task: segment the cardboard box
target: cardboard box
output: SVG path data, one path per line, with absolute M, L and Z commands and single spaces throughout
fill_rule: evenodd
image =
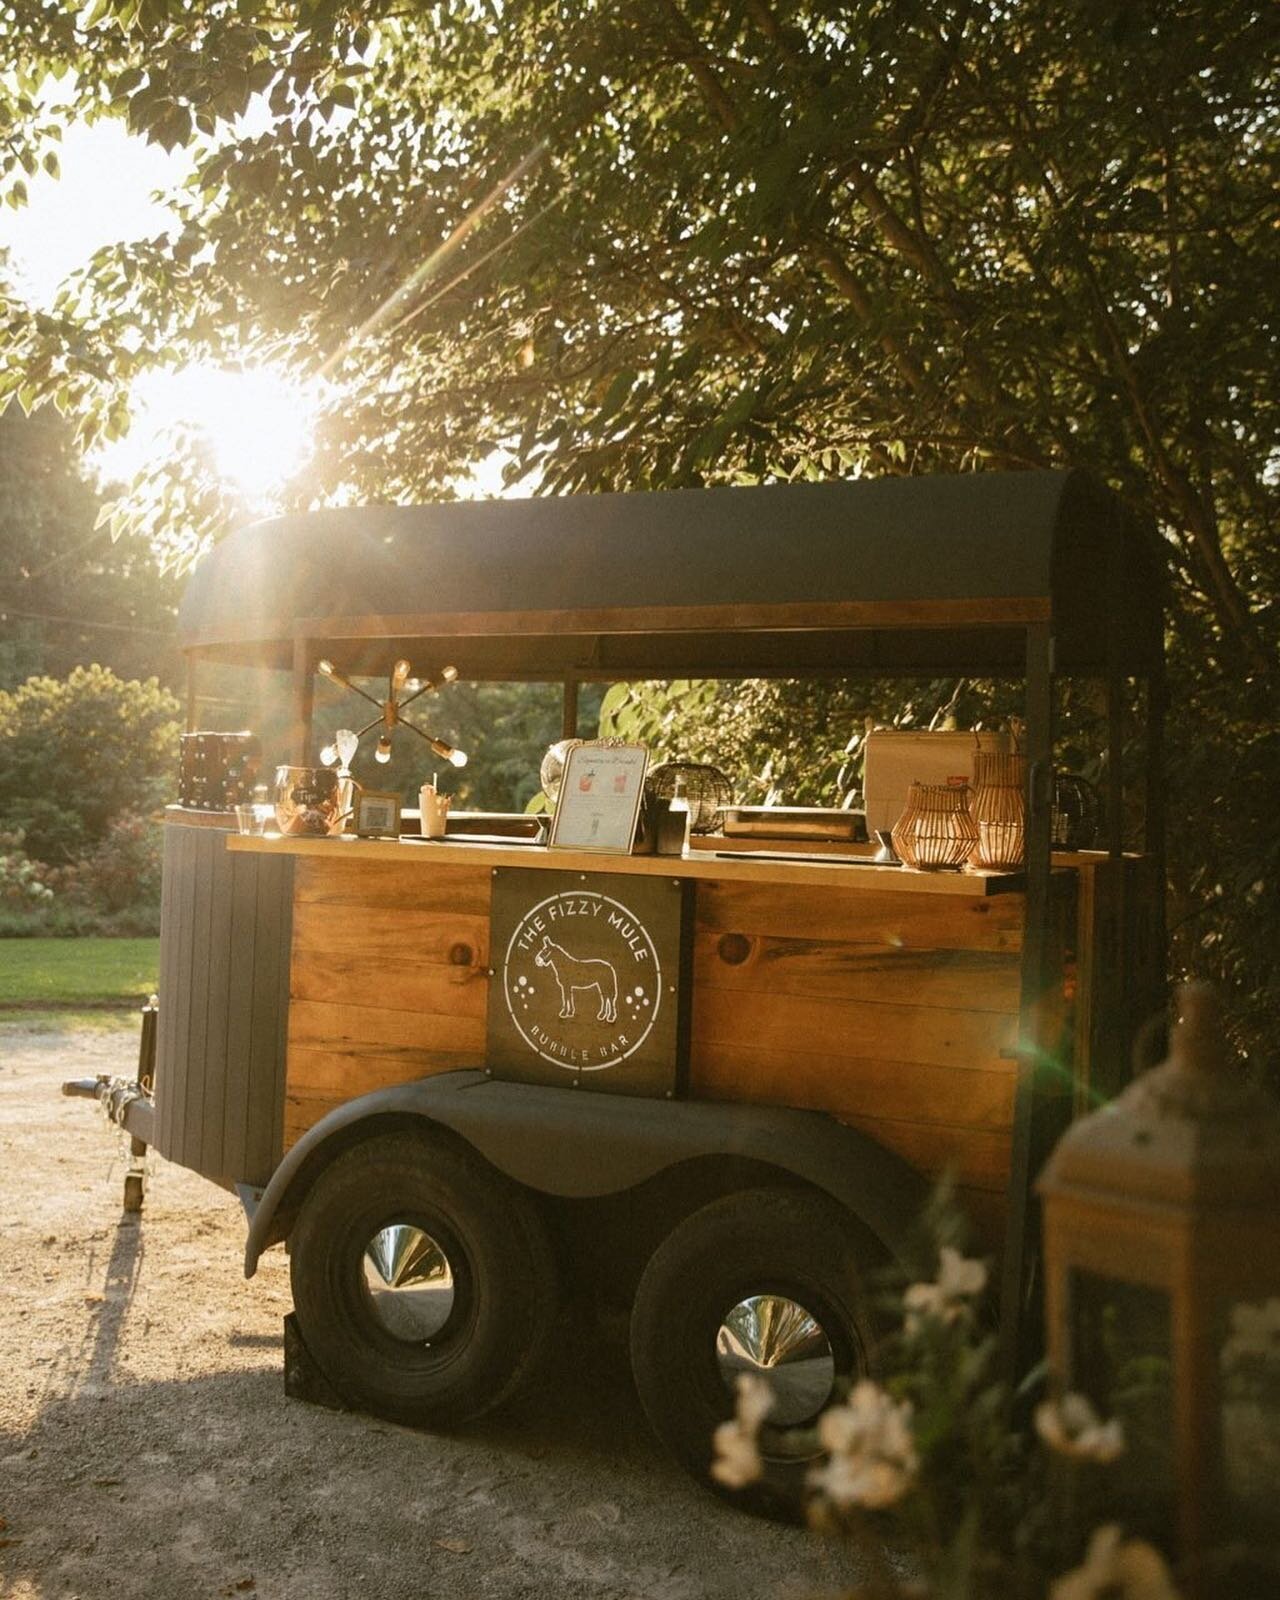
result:
M 942 784 L 955 777 L 972 785 L 973 757 L 977 750 L 1008 752 L 1011 740 L 1006 732 L 987 731 L 931 732 L 923 730 L 875 730 L 866 737 L 864 787 L 867 830 L 873 839 L 878 831 L 890 831 L 905 807 L 910 782 Z

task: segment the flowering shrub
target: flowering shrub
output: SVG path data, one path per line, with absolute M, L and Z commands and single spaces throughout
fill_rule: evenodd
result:
M 24 834 L 19 830 L 0 832 L 0 906 L 19 911 L 26 911 L 45 905 L 54 899 L 56 870 L 27 856 L 24 849 Z
M 159 910 L 162 852 L 162 830 L 159 825 L 134 812 L 125 812 L 112 819 L 102 840 L 75 867 L 75 893 L 80 900 L 109 915 L 130 911 Z
M 57 868 L 28 855 L 22 830 L 0 831 L 0 937 L 93 935 L 98 934 L 144 936 L 158 933 L 162 842 L 160 826 L 131 812 L 112 820 L 102 841 L 79 860 Z
M 1085 1396 L 1070 1394 L 1043 1402 L 1035 1411 L 1035 1439 L 1029 1439 L 1014 1421 L 1015 1399 L 995 1373 L 996 1344 L 978 1314 L 988 1275 L 985 1265 L 944 1244 L 934 1279 L 909 1286 L 900 1300 L 901 1329 L 881 1351 L 882 1381 L 863 1379 L 819 1418 L 811 1439 L 815 1463 L 808 1474 L 810 1523 L 854 1541 L 866 1575 L 849 1596 L 858 1600 L 1180 1600 L 1166 1564 L 1156 1549 L 1110 1525 L 1094 1530 L 1081 1560 L 1071 1518 L 1054 1516 L 1078 1477 L 1113 1463 L 1126 1447 L 1120 1423 L 1101 1419 Z M 756 1436 L 772 1405 L 772 1392 L 761 1378 L 741 1378 L 735 1417 L 716 1430 L 713 1474 L 733 1489 L 756 1481 L 763 1469 Z M 906 1578 L 889 1550 L 905 1548 L 917 1571 Z
M 24 828 L 28 854 L 59 865 L 82 858 L 85 852 L 105 838 L 112 820 L 126 809 L 147 810 L 163 801 L 177 765 L 179 703 L 154 680 L 124 682 L 102 666 L 76 667 L 65 680 L 34 676 L 12 692 L 0 692 L 0 824 Z

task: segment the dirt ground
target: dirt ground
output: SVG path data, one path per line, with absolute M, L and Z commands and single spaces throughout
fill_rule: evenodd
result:
M 851 1582 L 848 1552 L 811 1534 L 750 1520 L 689 1482 L 647 1433 L 618 1341 L 565 1328 L 561 1356 L 536 1390 L 500 1414 L 453 1436 L 432 1435 L 285 1399 L 280 1324 L 291 1303 L 284 1252 L 270 1251 L 252 1283 L 241 1276 L 245 1222 L 235 1199 L 153 1155 L 143 1219 L 122 1214 L 123 1143 L 90 1102 L 60 1097 L 63 1077 L 134 1070 L 137 1038 L 132 1030 L 36 1030 L 0 1021 L 0 1590 L 5 1599 L 177 1600 L 246 1596 L 269 1600 L 468 1600 L 473 1597 L 615 1600 L 724 1600 L 834 1595 Z

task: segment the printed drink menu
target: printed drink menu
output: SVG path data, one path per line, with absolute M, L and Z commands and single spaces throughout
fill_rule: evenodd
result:
M 627 854 L 632 849 L 643 796 L 649 751 L 640 744 L 581 744 L 568 752 L 550 838 L 551 847 Z

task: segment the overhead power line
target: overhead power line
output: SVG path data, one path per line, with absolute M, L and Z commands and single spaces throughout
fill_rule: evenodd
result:
M 114 623 L 18 609 L 6 606 L 0 601 L 0 623 L 16 617 L 25 620 L 36 620 L 88 629 L 146 634 L 170 640 L 176 636 L 175 630 L 162 630 L 140 624 Z

